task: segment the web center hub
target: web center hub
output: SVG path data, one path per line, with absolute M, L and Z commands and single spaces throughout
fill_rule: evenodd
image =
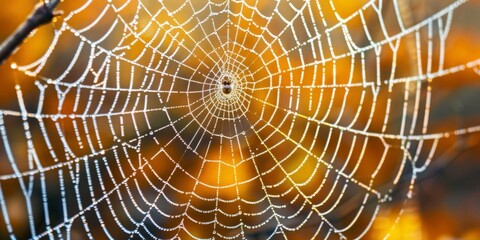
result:
M 236 81 L 235 77 L 230 75 L 231 74 L 223 74 L 219 79 L 218 81 L 219 85 L 219 90 L 225 95 L 230 95 L 235 89 L 237 84 Z

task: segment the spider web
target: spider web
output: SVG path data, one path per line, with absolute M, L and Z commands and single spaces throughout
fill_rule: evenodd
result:
M 36 31 L 13 57 L 9 67 L 15 75 L 4 88 L 2 101 L 13 100 L 13 104 L 2 104 L 0 110 L 1 159 L 0 182 L 0 203 L 2 214 L 2 236 L 13 238 L 226 238 L 360 238 L 367 235 L 381 213 L 395 202 L 411 198 L 416 177 L 430 164 L 440 143 L 445 139 L 480 131 L 478 122 L 466 127 L 431 130 L 429 124 L 433 84 L 465 72 L 478 74 L 479 59 L 450 66 L 445 64 L 447 40 L 458 9 L 469 5 L 468 0 L 440 1 L 433 11 L 417 18 L 411 14 L 408 0 L 343 2 L 331 1 L 185 1 L 109 0 L 105 1 L 66 1 L 60 5 L 66 14 L 53 24 L 54 32 Z M 18 56 L 40 45 L 42 51 L 24 58 Z

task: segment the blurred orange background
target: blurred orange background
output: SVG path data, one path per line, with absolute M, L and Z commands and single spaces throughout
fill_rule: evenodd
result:
M 129 187 L 149 188 L 163 182 L 151 183 L 149 176 L 163 179 L 172 178 L 173 185 L 185 191 L 201 192 L 205 198 L 223 197 L 227 199 L 234 199 L 241 194 L 245 199 L 256 199 L 260 184 L 255 178 L 259 171 L 274 169 L 265 180 L 265 184 L 275 184 L 285 179 L 285 174 L 274 166 L 274 157 L 259 154 L 257 160 L 266 163 L 255 171 L 254 163 L 247 161 L 236 168 L 224 166 L 237 164 L 249 156 L 255 147 L 271 146 L 284 140 L 285 136 L 275 131 L 276 125 L 284 134 L 293 128 L 292 139 L 307 138 L 302 145 L 307 147 L 310 142 L 329 147 L 327 140 L 328 130 L 322 130 L 316 135 L 315 128 L 307 124 L 311 119 L 294 118 L 295 124 L 289 114 L 268 105 L 272 103 L 283 109 L 293 109 L 292 105 L 298 104 L 296 111 L 308 117 L 313 116 L 315 111 L 307 108 L 308 104 L 321 105 L 319 112 L 326 122 L 348 127 L 358 108 L 371 109 L 372 96 L 366 94 L 366 105 L 359 100 L 363 93 L 363 88 L 323 89 L 294 93 L 287 86 L 312 84 L 313 79 L 320 78 L 320 68 L 308 67 L 286 73 L 276 68 L 290 69 L 303 64 L 293 51 L 288 58 L 281 57 L 266 66 L 248 51 L 249 47 L 268 48 L 252 36 L 241 32 L 236 35 L 225 33 L 225 37 L 233 40 L 236 44 L 231 53 L 248 64 L 250 73 L 240 77 L 247 82 L 260 79 L 270 79 L 255 84 L 252 88 L 262 89 L 245 93 L 252 98 L 246 118 L 265 127 L 264 131 L 250 132 L 238 148 L 232 143 L 211 140 L 212 151 L 205 150 L 206 146 L 199 147 L 207 159 L 217 159 L 221 162 L 203 163 L 198 155 L 185 150 L 185 143 L 177 139 L 169 143 L 178 134 L 170 129 L 149 135 L 159 135 L 132 142 L 119 157 L 110 152 L 100 154 L 110 162 L 121 161 L 121 166 L 112 173 L 120 179 L 124 170 L 127 175 L 133 172 L 126 163 L 127 159 L 137 165 L 143 161 L 142 157 L 160 158 L 141 171 L 145 176 Z M 397 139 L 382 140 L 371 138 L 363 157 L 352 158 L 365 164 L 354 178 L 367 184 L 387 144 L 393 146 L 385 151 L 389 158 L 370 187 L 376 189 L 398 191 L 400 196 L 391 193 L 394 199 L 382 207 L 366 239 L 438 239 L 480 239 L 480 133 L 476 133 L 444 137 L 439 142 L 432 160 L 426 170 L 418 174 L 411 199 L 407 200 L 406 193 L 410 190 L 409 173 L 398 184 L 391 184 L 401 167 L 403 149 L 397 148 L 401 141 Z M 28 113 L 36 113 L 39 93 L 37 85 L 60 76 L 66 69 L 81 41 L 71 32 L 65 31 L 51 56 L 39 73 L 31 74 L 13 66 L 24 66 L 42 57 L 69 14 L 85 2 L 64 0 L 57 8 L 65 13 L 51 23 L 38 29 L 0 69 L 0 110 L 20 111 L 16 87 L 20 85 Z M 472 70 L 466 70 L 425 81 L 418 85 L 411 83 L 410 102 L 416 94 L 412 89 L 421 89 L 419 119 L 425 116 L 426 95 L 431 93 L 428 131 L 422 133 L 421 120 L 413 130 L 414 135 L 445 133 L 480 125 L 480 76 Z M 480 20 L 480 1 L 472 0 L 455 10 L 451 27 L 445 46 L 445 69 L 480 59 L 480 31 L 477 24 Z M 109 149 L 119 142 L 168 125 L 167 117 L 161 112 L 152 117 L 156 120 L 152 128 L 142 121 L 134 129 L 132 120 L 122 119 L 126 126 L 124 136 L 115 136 L 106 125 L 120 126 L 120 120 L 97 119 L 101 131 L 97 139 L 103 146 L 90 147 L 83 135 L 78 146 L 74 124 L 93 131 L 92 122 L 63 118 L 56 120 L 72 145 L 71 151 L 77 156 L 87 156 L 97 149 Z M 367 131 L 398 134 L 401 119 L 406 118 L 401 111 L 405 89 L 403 85 L 390 91 L 385 86 L 378 94 L 377 110 Z M 285 159 L 281 165 L 286 169 L 302 169 L 297 173 L 289 176 L 293 182 L 303 182 L 308 174 L 314 172 L 311 184 L 301 189 L 307 193 L 316 190 L 327 169 L 316 170 L 316 159 L 286 143 L 269 151 L 279 159 Z M 195 38 L 200 41 L 199 45 L 205 49 L 214 48 L 201 41 L 205 35 L 192 30 L 193 38 L 189 40 L 184 32 L 172 30 L 175 34 L 167 36 L 166 42 L 185 40 L 182 44 L 195 53 L 195 58 L 182 51 L 171 55 L 199 68 L 197 73 L 183 68 L 174 61 L 166 72 L 173 75 L 178 68 L 180 77 L 200 79 L 215 62 L 209 62 L 208 54 L 193 47 Z M 414 34 L 403 38 L 396 56 L 392 51 L 386 50 L 381 53 L 381 76 L 388 79 L 392 66 L 392 58 L 397 57 L 395 77 L 399 78 L 418 75 L 417 61 L 427 65 L 425 52 L 417 59 Z M 29 237 L 30 228 L 24 204 L 15 200 L 24 198 L 17 183 L 11 179 L 2 181 L 1 185 L 10 213 L 10 220 L 19 238 Z M 26 18 L 37 2 L 33 0 L 11 1 L 2 0 L 0 11 L 0 41 L 6 39 Z M 414 25 L 454 2 L 453 0 L 398 0 L 406 26 Z M 358 135 L 333 129 L 331 142 L 343 142 L 338 145 L 346 150 L 336 151 L 334 147 L 312 149 L 309 154 L 319 156 L 324 152 L 326 161 L 336 167 L 346 165 L 351 144 L 362 145 L 365 139 Z M 360 56 L 354 65 L 348 57 L 325 65 L 325 84 L 349 84 L 352 69 L 354 82 L 362 82 Z M 31 169 L 26 160 L 30 157 L 19 116 L 4 119 L 9 132 L 10 144 L 19 168 L 22 172 Z M 58 138 L 52 144 L 58 160 L 51 157 L 50 149 L 45 146 L 39 126 L 32 123 L 33 141 L 42 143 L 36 151 L 43 165 L 48 166 L 72 160 Z M 42 114 L 77 114 L 74 110 L 77 99 L 73 94 L 65 97 L 62 108 L 53 87 L 46 89 Z M 72 28 L 79 30 L 94 22 L 109 3 L 105 0 L 98 0 L 67 21 Z M 335 11 L 323 11 L 325 22 L 336 22 L 338 16 L 350 16 L 369 1 L 346 1 L 334 1 Z M 112 11 L 106 13 L 102 20 L 83 33 L 87 39 L 97 39 L 103 36 L 117 17 Z M 164 12 L 155 17 L 157 23 L 167 23 L 161 31 L 170 31 L 171 26 L 191 19 L 191 13 L 176 13 L 174 20 Z M 119 50 L 125 59 L 134 59 L 148 46 L 131 36 L 124 39 L 132 48 Z M 86 68 L 87 55 L 81 55 L 77 64 L 63 81 L 72 83 L 77 80 Z M 384 20 L 392 34 L 399 32 L 392 5 L 385 2 Z M 368 45 L 368 40 L 361 34 L 363 27 L 361 21 L 351 21 L 348 26 L 355 41 Z M 117 6 L 127 3 L 121 13 L 127 20 L 137 13 L 136 1 L 111 1 Z M 123 88 L 129 88 L 131 63 L 120 63 L 123 70 L 116 73 Z M 262 30 L 243 18 L 233 16 L 236 27 L 260 34 Z M 213 229 L 186 220 L 184 224 L 200 236 L 208 237 Z M 364 12 L 367 24 L 371 24 L 376 40 L 381 39 L 380 29 L 373 11 Z M 11 165 L 1 144 L 0 159 L 0 175 L 12 174 Z M 115 29 L 108 40 L 100 44 L 107 49 L 115 47 L 125 32 Z M 291 37 L 282 37 L 283 45 L 275 44 L 271 46 L 273 53 L 298 45 Z M 425 141 L 425 148 L 417 155 L 419 167 L 428 157 L 433 141 Z M 369 112 L 361 112 L 353 128 L 362 129 L 369 120 Z M 375 57 L 371 51 L 366 53 L 367 74 L 374 74 Z M 247 1 L 247 5 L 255 5 L 267 13 L 274 1 Z M 385 109 L 390 98 L 394 107 L 390 115 L 388 128 L 383 130 Z M 233 11 L 245 16 L 254 15 L 249 8 L 241 8 L 239 3 L 232 1 Z M 202 183 L 221 186 L 221 190 L 205 187 L 186 177 L 186 173 L 197 176 Z M 195 199 L 191 203 L 198 208 L 207 209 L 215 207 L 214 203 Z M 292 185 L 287 182 L 270 191 L 272 195 L 288 192 Z M 169 194 L 179 203 L 190 202 L 188 197 L 170 190 Z M 158 40 L 153 26 L 141 34 L 141 38 Z M 359 219 L 359 225 L 346 234 L 354 236 L 362 231 L 367 219 Z M 149 23 L 148 15 L 144 13 L 136 21 L 140 30 Z M 432 58 L 435 63 L 440 60 L 438 37 L 433 40 L 435 49 Z M 194 138 L 198 127 L 187 126 L 182 136 Z M 174 120 L 188 114 L 187 109 L 180 109 L 168 116 Z M 98 69 L 108 54 L 100 53 L 92 68 Z M 0 222 L 0 238 L 8 238 L 3 217 Z M 191 212 L 192 219 L 205 219 L 213 215 Z M 344 42 L 334 46 L 338 53 L 349 52 Z M 173 106 L 187 104 L 192 100 L 182 95 Z M 140 79 L 153 73 L 133 67 Z M 162 108 L 164 103 L 149 100 L 149 109 Z M 144 6 L 157 9 L 157 1 L 141 0 Z M 59 204 L 60 192 L 48 196 L 52 203 Z M 346 213 L 339 211 L 338 216 L 352 217 L 348 207 L 340 205 Z M 83 79 L 86 85 L 97 83 L 92 74 Z M 45 121 L 48 132 L 57 132 L 53 122 Z M 427 45 L 426 30 L 419 31 L 423 46 Z M 103 93 L 109 103 L 114 101 L 115 92 Z M 343 39 L 342 32 L 332 31 L 332 39 Z M 170 175 L 177 170 L 175 163 L 179 163 L 187 171 Z M 290 233 L 292 238 L 309 236 L 300 231 Z M 185 29 L 194 29 L 198 21 L 186 22 Z M 58 176 L 45 176 L 52 180 L 52 188 L 57 187 Z M 360 204 L 353 191 L 351 195 L 355 210 Z M 233 225 L 241 220 L 234 218 L 219 221 Z M 225 204 L 219 208 L 234 211 L 238 206 Z M 83 239 L 85 233 L 77 233 L 73 227 L 73 238 Z M 266 52 L 261 58 L 274 61 L 275 57 Z M 174 227 L 181 219 L 175 219 L 164 226 Z M 244 221 L 255 223 L 261 220 L 246 216 Z M 199 113 L 198 119 L 209 119 L 208 113 Z M 172 214 L 181 214 L 180 209 L 165 209 Z M 269 123 L 264 123 L 260 114 L 264 110 Z M 303 57 L 312 63 L 314 57 L 306 53 Z M 293 201 L 291 194 L 285 194 L 285 202 Z M 164 5 L 180 3 L 182 1 L 165 1 Z M 131 83 L 136 88 L 142 89 L 141 82 Z M 168 52 L 167 46 L 160 45 L 158 50 Z M 261 26 L 264 19 L 252 17 Z M 140 64 L 146 66 L 150 62 L 142 58 Z M 255 206 L 241 210 L 256 212 Z M 95 104 L 101 97 L 92 93 Z M 318 25 L 321 21 L 319 14 L 314 12 Z M 101 206 L 99 211 L 110 211 L 107 206 Z M 279 87 L 280 91 L 271 91 L 271 85 Z M 159 93 L 159 98 L 166 100 L 166 93 Z M 306 36 L 299 30 L 297 34 L 305 40 Z M 244 180 L 240 188 L 231 187 Z M 64 221 L 58 214 L 56 224 Z M 320 0 L 321 4 L 330 5 L 329 1 Z M 172 89 L 186 87 L 172 84 Z M 307 24 L 297 28 L 314 28 Z M 354 155 L 360 155 L 360 150 L 355 148 Z M 270 76 L 270 71 L 279 73 L 274 77 Z M 114 220 L 109 219 L 104 224 L 113 224 Z M 102 107 L 99 112 L 107 112 L 108 108 Z M 198 59 L 205 59 L 205 64 L 198 63 Z M 299 100 L 290 100 L 290 96 L 299 97 Z M 322 104 L 331 103 L 331 110 Z M 295 154 L 286 158 L 291 149 Z M 147 104 L 145 99 L 140 101 L 139 105 Z M 305 233 L 310 234 L 313 230 L 306 228 Z M 213 128 L 220 133 L 226 129 Z M 328 180 L 326 187 L 334 187 Z M 222 22 L 221 15 L 214 21 Z M 346 224 L 338 220 L 339 227 Z M 92 227 L 92 234 L 99 230 Z M 119 216 L 121 222 L 127 216 Z M 40 196 L 36 206 L 41 205 Z M 193 94 L 192 99 L 201 99 Z M 43 226 L 39 219 L 36 225 Z M 213 35 L 214 46 L 217 40 Z M 332 181 L 333 177 L 324 177 Z

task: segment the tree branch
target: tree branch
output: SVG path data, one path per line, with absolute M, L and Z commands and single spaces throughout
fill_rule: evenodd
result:
M 0 65 L 2 65 L 5 61 L 19 46 L 28 36 L 31 32 L 40 26 L 51 22 L 54 17 L 61 14 L 61 12 L 52 12 L 58 4 L 59 4 L 60 0 L 53 0 L 51 1 L 37 4 L 34 9 L 25 22 L 24 22 L 16 29 L 14 33 L 7 38 L 0 46 Z

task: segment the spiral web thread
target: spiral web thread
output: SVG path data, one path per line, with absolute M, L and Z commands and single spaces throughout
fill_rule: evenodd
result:
M 24 63 L 17 57 L 10 67 L 13 72 L 26 78 L 12 89 L 16 105 L 0 110 L 1 159 L 0 196 L 4 236 L 38 238 L 232 238 L 295 237 L 297 232 L 306 238 L 361 238 L 371 230 L 380 213 L 393 201 L 410 198 L 417 174 L 424 171 L 434 156 L 439 142 L 446 138 L 480 131 L 480 125 L 429 132 L 429 112 L 431 107 L 432 83 L 463 72 L 479 73 L 480 59 L 453 66 L 445 66 L 445 47 L 456 10 L 469 5 L 467 0 L 452 1 L 426 17 L 416 21 L 409 18 L 404 1 L 363 1 L 353 9 L 344 10 L 348 4 L 332 1 L 184 1 L 108 0 L 71 3 L 64 1 L 65 17 L 54 24 L 54 33 L 43 53 L 35 60 Z M 15 203 L 22 205 L 24 212 L 12 212 Z M 23 214 L 23 227 L 12 220 Z M 36 32 L 25 44 L 39 41 Z

